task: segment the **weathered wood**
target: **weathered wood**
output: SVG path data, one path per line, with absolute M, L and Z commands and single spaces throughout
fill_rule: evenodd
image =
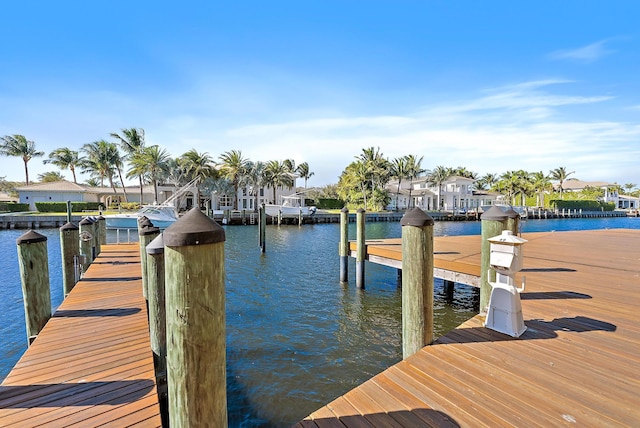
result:
M 102 245 L 106 245 L 107 241 L 106 224 L 106 220 L 101 214 L 97 219 L 97 230 L 96 228 L 98 238 L 97 253 L 99 255 L 102 250 Z
M 48 264 L 47 241 L 46 237 L 34 231 L 30 230 L 17 239 L 18 260 L 23 294 L 26 329 L 29 345 L 33 342 L 51 316 L 51 302 Z
M 402 228 L 402 251 L 403 255 L 402 268 L 402 326 L 403 358 L 407 358 L 415 353 L 423 347 L 433 341 L 433 244 L 433 219 L 417 207 L 405 214 L 401 222 Z
M 84 273 L 88 268 L 91 264 L 93 260 L 93 240 L 95 239 L 93 229 L 93 223 L 87 218 L 83 218 L 79 223 L 80 254 L 82 255 L 81 262 L 82 272 Z
M 356 213 L 356 227 L 357 231 L 356 236 L 357 247 L 356 262 L 356 288 L 361 289 L 365 289 L 365 265 L 366 255 L 365 232 L 365 209 L 359 208 Z
M 505 211 L 507 217 L 506 222 L 506 230 L 510 230 L 513 234 L 517 236 L 519 232 L 519 225 L 520 215 L 511 207 Z
M 139 234 L 140 257 L 142 280 L 142 292 L 144 297 L 147 301 L 149 300 L 147 258 L 146 246 L 160 234 L 160 229 L 154 226 L 146 225 L 140 229 Z
M 260 207 L 260 218 L 259 222 L 260 228 L 259 227 L 260 243 L 260 248 L 262 253 L 266 253 L 266 212 L 265 205 L 263 202 Z
M 226 427 L 227 421 L 225 335 L 224 229 L 197 210 L 192 210 L 164 231 L 167 328 L 167 357 L 169 412 L 170 425 L 174 427 L 203 426 Z
M 348 264 L 349 252 L 348 229 L 348 221 L 349 211 L 345 206 L 340 213 L 340 240 L 339 244 L 340 270 L 339 277 L 341 283 L 348 283 Z
M 61 252 L 62 272 L 63 290 L 64 296 L 67 296 L 71 291 L 76 283 L 76 267 L 77 259 L 80 254 L 79 227 L 69 221 L 59 229 L 60 233 Z
M 481 251 L 480 294 L 480 305 L 479 309 L 481 314 L 486 314 L 492 289 L 489 281 L 495 281 L 495 273 L 492 269 L 490 272 L 490 243 L 488 239 L 501 234 L 503 230 L 506 230 L 508 217 L 498 206 L 494 206 L 481 215 Z
M 154 356 L 154 363 L 157 387 L 160 403 L 161 413 L 166 427 L 168 423 L 168 406 L 166 356 L 167 355 L 166 336 L 165 284 L 164 243 L 162 233 L 146 246 L 147 260 L 147 274 L 149 321 L 149 326 L 151 346 Z

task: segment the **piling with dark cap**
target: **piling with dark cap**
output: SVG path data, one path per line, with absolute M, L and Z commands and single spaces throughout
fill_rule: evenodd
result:
M 160 234 L 160 229 L 152 225 L 147 224 L 139 230 L 139 242 L 141 266 L 142 286 L 143 297 L 148 301 L 148 281 L 147 258 L 146 246 Z
M 348 264 L 349 252 L 348 229 L 348 220 L 349 212 L 348 208 L 344 207 L 343 208 L 340 213 L 340 241 L 339 246 L 340 268 L 340 272 L 339 274 L 341 283 L 348 283 Z
M 506 225 L 506 230 L 510 230 L 513 234 L 517 236 L 519 232 L 519 222 L 520 216 L 511 206 L 503 213 L 507 216 Z
M 100 254 L 102 245 L 106 244 L 107 235 L 106 230 L 106 218 L 101 215 L 96 218 L 97 222 L 97 229 L 96 229 L 98 237 L 97 254 Z
M 508 216 L 503 210 L 495 205 L 481 215 L 481 262 L 480 301 L 479 312 L 486 315 L 492 290 L 489 281 L 495 281 L 495 272 L 490 272 L 490 243 L 487 239 L 501 234 L 503 230 L 506 230 Z
M 168 394 L 170 426 L 176 427 L 199 426 L 227 427 L 225 334 L 224 229 L 197 209 L 193 209 L 164 231 L 166 298 Z
M 80 251 L 82 264 L 82 273 L 86 272 L 93 260 L 93 242 L 94 238 L 93 231 L 93 223 L 87 218 L 83 218 L 79 223 L 79 229 Z
M 259 217 L 260 215 L 259 224 L 259 241 L 261 252 L 264 253 L 266 252 L 266 208 L 264 203 L 262 203 L 259 210 Z
M 434 219 L 417 207 L 406 213 L 401 220 L 402 232 L 402 320 L 403 358 L 409 357 L 426 345 L 433 341 L 433 295 L 434 291 L 433 232 Z
M 63 289 L 64 296 L 68 295 L 76 284 L 76 265 L 78 257 L 80 253 L 79 228 L 74 223 L 68 222 L 59 229 L 60 233 L 62 271 Z
M 151 348 L 153 353 L 158 397 L 164 426 L 168 426 L 167 380 L 166 359 L 166 322 L 165 299 L 165 272 L 163 235 L 159 234 L 146 246 L 147 266 L 148 307 L 149 315 L 149 324 Z
M 48 264 L 47 239 L 48 238 L 30 229 L 16 240 L 19 266 L 24 302 L 26 330 L 29 344 L 33 342 L 51 316 L 51 303 Z
M 365 261 L 366 257 L 365 218 L 365 209 L 359 208 L 356 213 L 356 240 L 357 244 L 356 257 L 356 288 L 363 289 L 365 288 Z

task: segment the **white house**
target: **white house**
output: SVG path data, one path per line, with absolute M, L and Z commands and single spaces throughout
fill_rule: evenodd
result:
M 392 181 L 386 187 L 391 197 L 391 203 L 387 208 L 391 210 L 403 210 L 414 207 L 420 208 L 426 211 L 431 210 L 457 211 L 462 210 L 477 210 L 482 206 L 491 205 L 496 202 L 498 194 L 486 191 L 474 190 L 473 185 L 475 180 L 459 176 L 451 176 L 439 186 L 428 183 L 426 176 L 412 181 L 403 181 L 398 193 L 398 181 Z
M 120 201 L 124 201 L 124 190 L 126 190 L 128 202 L 140 202 L 140 190 L 139 186 L 126 187 L 125 189 L 117 187 L 115 193 L 113 189 L 109 187 L 93 187 L 64 180 L 63 181 L 32 184 L 28 186 L 16 187 L 18 194 L 20 203 L 29 203 L 30 209 L 36 211 L 36 202 L 64 202 L 68 201 L 77 202 L 100 202 L 106 207 L 115 202 Z M 149 186 L 143 186 L 143 203 L 149 203 L 153 202 L 153 187 Z M 160 192 L 163 198 L 160 202 L 170 196 L 172 192 L 169 189 L 166 193 Z
M 625 209 L 633 209 L 633 204 L 637 209 L 639 198 L 619 194 L 620 185 L 614 183 L 610 183 L 598 181 L 590 182 L 574 179 L 569 179 L 563 182 L 562 187 L 563 191 L 568 192 L 575 192 L 583 190 L 586 188 L 597 188 L 603 191 L 604 196 L 599 199 L 604 203 L 613 202 L 616 208 Z M 555 183 L 554 188 L 559 192 L 559 183 Z

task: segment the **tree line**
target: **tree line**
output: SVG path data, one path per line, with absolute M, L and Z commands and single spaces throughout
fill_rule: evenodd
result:
M 535 197 L 535 206 L 544 206 L 544 195 L 550 195 L 555 198 L 553 181 L 556 181 L 560 199 L 564 198 L 564 185 L 574 172 L 562 166 L 545 173 L 543 171 L 529 172 L 523 170 L 507 171 L 502 174 L 489 173 L 481 176 L 465 167 L 460 166 L 453 168 L 440 165 L 428 170 L 422 166 L 423 157 L 411 154 L 391 159 L 384 156 L 378 148 L 370 147 L 364 149 L 341 173 L 335 193 L 350 207 L 362 207 L 373 210 L 383 209 L 389 204 L 394 192 L 397 206 L 402 182 L 412 182 L 419 179 L 438 189 L 435 203 L 437 207 L 442 207 L 442 195 L 443 185 L 450 177 L 459 176 L 474 180 L 473 189 L 480 191 L 491 191 L 505 196 L 512 205 L 533 205 L 527 203 L 527 199 Z M 595 199 L 604 195 L 601 188 L 587 188 L 577 194 L 580 198 Z M 630 194 L 640 194 L 633 183 L 614 186 L 620 192 Z M 393 180 L 397 180 L 396 188 L 391 193 L 386 186 Z M 409 201 L 412 202 L 412 186 L 409 184 Z
M 198 178 L 200 188 L 206 191 L 215 191 L 228 196 L 236 196 L 241 188 L 248 188 L 251 194 L 257 199 L 259 189 L 265 187 L 273 189 L 273 200 L 275 201 L 277 188 L 292 188 L 297 177 L 304 179 L 306 189 L 308 179 L 313 175 L 307 162 L 296 165 L 293 159 L 262 161 L 251 161 L 238 150 L 232 150 L 222 153 L 216 161 L 210 154 L 192 149 L 175 158 L 158 145 L 147 145 L 143 128 L 128 128 L 109 135 L 114 141 L 100 140 L 85 144 L 78 150 L 63 147 L 53 150 L 43 162 L 71 172 L 73 177 L 73 182 L 77 183 L 77 171 L 88 174 L 90 178 L 84 183 L 90 186 L 104 186 L 106 180 L 116 194 L 116 187 L 122 187 L 125 202 L 127 197 L 124 179 L 137 179 L 140 185 L 140 201 L 142 201 L 142 185 L 154 185 L 154 199 L 158 200 L 158 185 L 163 183 L 180 187 Z M 45 153 L 36 149 L 35 143 L 22 135 L 16 134 L 0 137 L 0 155 L 5 156 L 20 157 L 24 163 L 26 185 L 30 185 L 28 162 L 37 157 L 43 157 Z M 65 178 L 58 172 L 50 172 L 40 175 L 41 181 L 58 181 Z M 233 197 L 233 204 L 237 210 L 237 198 Z

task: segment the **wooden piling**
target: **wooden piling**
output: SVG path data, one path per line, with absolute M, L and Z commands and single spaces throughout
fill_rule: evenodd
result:
M 260 231 L 260 248 L 262 253 L 266 253 L 266 210 L 265 205 L 263 202 L 260 207 L 260 218 L 259 222 L 260 226 L 259 233 Z
M 149 324 L 151 348 L 153 352 L 157 389 L 163 425 L 168 427 L 168 406 L 166 357 L 167 353 L 166 338 L 165 282 L 164 244 L 163 235 L 159 234 L 146 246 L 148 299 Z
M 197 427 L 202 426 L 227 427 L 227 419 L 225 336 L 224 229 L 196 209 L 190 211 L 164 231 L 167 329 L 167 358 L 169 411 L 170 427 Z
M 78 263 L 78 257 L 80 253 L 79 228 L 74 223 L 68 222 L 59 229 L 60 233 L 62 271 L 63 291 L 65 297 L 69 294 L 75 285 L 77 280 L 76 275 L 76 263 Z
M 66 203 L 67 217 L 67 221 L 68 223 L 71 222 L 72 218 L 72 205 L 70 200 L 67 200 Z
M 348 266 L 349 252 L 348 229 L 348 220 L 349 212 L 348 208 L 344 207 L 343 208 L 340 213 L 340 240 L 339 247 L 340 267 L 340 271 L 339 275 L 341 283 L 348 283 Z
M 356 213 L 356 218 L 357 234 L 356 239 L 357 243 L 356 264 L 356 288 L 361 289 L 365 289 L 365 263 L 366 255 L 365 232 L 365 209 L 359 208 Z
M 32 230 L 30 230 L 16 240 L 17 245 L 18 259 L 24 302 L 26 330 L 29 345 L 33 342 L 51 316 L 51 303 L 49 277 L 47 245 L 47 238 Z
M 107 241 L 106 224 L 106 219 L 101 215 L 97 217 L 97 231 L 98 241 L 97 250 L 97 254 L 100 254 L 102 245 L 106 245 Z
M 414 208 L 406 213 L 401 220 L 402 232 L 402 318 L 403 358 L 405 359 L 433 341 L 433 294 L 434 290 L 433 233 L 434 219 L 418 208 Z
M 83 218 L 79 223 L 79 233 L 82 273 L 86 272 L 86 271 L 91 264 L 93 260 L 93 239 L 94 241 L 92 222 L 87 218 Z
M 447 280 L 443 280 L 443 289 L 445 297 L 446 302 L 452 302 L 454 297 L 455 286 L 455 282 L 453 281 Z
M 495 281 L 495 273 L 492 269 L 490 272 L 490 243 L 488 239 L 501 234 L 503 230 L 506 230 L 508 217 L 498 206 L 494 206 L 481 215 L 481 255 L 480 290 L 480 303 L 479 312 L 486 315 L 492 288 L 489 281 Z
M 510 230 L 516 237 L 519 233 L 519 225 L 520 215 L 511 207 L 503 213 L 507 216 L 506 223 L 506 230 Z
M 141 265 L 142 287 L 143 296 L 148 301 L 149 299 L 148 288 L 148 280 L 147 257 L 146 246 L 160 234 L 160 229 L 154 226 L 145 225 L 139 232 L 140 258 Z

